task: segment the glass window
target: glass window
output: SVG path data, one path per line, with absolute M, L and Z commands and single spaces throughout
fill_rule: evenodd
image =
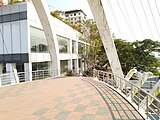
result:
M 24 72 L 24 64 L 22 63 L 16 63 L 16 66 L 17 72 Z
M 0 23 L 2 23 L 3 22 L 2 17 L 1 15 L 0 17 Z
M 78 43 L 78 54 L 82 54 L 85 46 L 83 43 Z
M 73 41 L 72 39 L 72 53 L 76 53 L 76 41 Z
M 64 37 L 58 36 L 57 37 L 57 38 L 59 46 L 59 53 L 70 53 L 69 48 L 69 39 Z
M 9 15 L 4 15 L 3 18 L 3 22 L 10 22 L 11 20 L 11 16 Z
M 6 73 L 6 64 L 4 62 L 2 65 L 2 73 Z
M 23 19 L 27 19 L 27 12 L 26 11 L 24 12 L 20 12 L 20 19 L 22 20 Z
M 41 70 L 48 70 L 49 68 L 49 62 L 38 62 L 36 63 L 32 63 L 32 71 Z
M 61 71 L 60 72 L 62 73 L 67 72 L 68 68 L 68 60 L 61 60 L 60 63 Z
M 77 68 L 76 63 L 77 65 L 77 61 L 78 60 L 74 59 L 72 61 L 72 68 L 76 73 Z
M 32 27 L 30 27 L 30 31 L 31 45 L 31 52 L 40 53 L 48 52 L 48 46 L 44 32 L 45 31 Z
M 14 13 L 16 14 L 11 14 L 11 21 L 14 21 L 19 20 L 19 13 Z
M 76 13 L 74 13 L 74 16 L 76 16 Z

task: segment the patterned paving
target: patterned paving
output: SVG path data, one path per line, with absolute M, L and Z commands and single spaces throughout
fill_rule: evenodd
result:
M 71 77 L 69 78 L 65 78 L 46 80 L 36 81 L 29 83 L 21 84 L 13 86 L 8 87 L 0 88 L 0 120 L 142 120 L 142 117 L 133 109 L 131 105 L 126 102 L 120 95 L 106 86 L 102 84 L 95 81 L 85 81 L 81 79 L 83 78 L 77 77 Z

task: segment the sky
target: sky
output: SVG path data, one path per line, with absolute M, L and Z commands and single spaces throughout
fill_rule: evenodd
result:
M 105 2 L 105 8 L 107 19 L 111 33 L 115 33 L 114 34 L 117 38 L 121 38 L 127 41 L 131 41 L 147 39 L 157 40 L 160 41 L 160 0 L 104 0 Z M 52 10 L 66 10 L 81 9 L 86 13 L 88 18 L 93 18 L 93 16 L 89 6 L 87 0 L 47 0 L 49 5 L 49 9 Z M 141 4 L 142 1 L 143 7 Z M 144 12 L 145 9 L 145 14 Z

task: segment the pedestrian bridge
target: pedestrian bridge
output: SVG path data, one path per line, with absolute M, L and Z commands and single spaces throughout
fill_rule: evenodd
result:
M 14 86 L 4 87 L 0 88 L 0 120 L 143 120 L 143 118 L 132 105 L 128 102 L 118 93 L 114 90 L 108 86 L 100 82 L 95 81 L 91 78 L 73 77 L 65 77 L 63 78 L 54 78 L 39 80 L 32 82 L 25 83 L 13 85 Z

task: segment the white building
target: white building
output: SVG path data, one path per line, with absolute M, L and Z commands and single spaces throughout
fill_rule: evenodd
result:
M 81 10 L 71 10 L 69 11 L 62 11 L 64 12 L 61 11 L 59 12 L 60 14 L 59 13 L 60 17 L 61 17 L 65 20 L 69 22 L 74 25 L 78 26 L 82 28 L 82 32 L 85 28 L 83 27 L 85 27 L 85 23 L 87 18 L 86 17 L 87 15 Z
M 25 71 L 23 72 L 38 70 L 51 69 L 51 60 L 50 55 L 48 51 L 48 46 L 44 32 L 41 24 L 35 9 L 32 3 L 28 2 L 22 2 L 24 3 L 19 3 L 11 5 L 8 5 L 0 8 L 0 74 L 7 72 L 12 72 L 14 68 L 15 69 L 19 72 Z M 83 52 L 82 49 L 86 44 L 85 42 L 80 40 L 81 36 L 81 34 L 80 33 L 64 23 L 53 17 L 52 17 L 54 32 L 56 32 L 54 39 L 58 40 L 59 46 L 59 54 L 60 72 L 62 73 L 66 71 L 68 69 L 75 69 L 77 73 L 81 70 L 83 71 L 85 69 L 85 65 L 82 60 L 80 54 Z

